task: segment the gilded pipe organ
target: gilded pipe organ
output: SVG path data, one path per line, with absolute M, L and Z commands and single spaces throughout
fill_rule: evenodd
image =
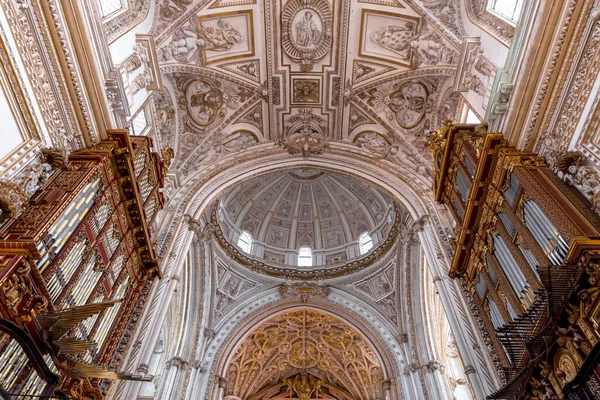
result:
M 162 161 L 152 147 L 152 140 L 147 137 L 131 136 L 125 131 L 109 132 L 109 138 L 88 149 L 71 153 L 68 157 L 58 151 L 47 151 L 44 167 L 48 169 L 48 178 L 19 215 L 14 213 L 0 225 L 0 316 L 5 325 L 0 340 L 0 395 L 61 395 L 71 398 L 102 398 L 111 383 L 101 378 L 133 378 L 111 372 L 119 367 L 130 339 L 122 335 L 128 325 L 135 322 L 132 313 L 142 310 L 151 285 L 159 274 L 159 264 L 151 240 L 152 224 L 164 202 L 161 189 L 164 182 Z M 39 353 L 43 359 L 33 357 Z
M 487 125 L 447 125 L 430 136 L 429 146 L 433 150 L 435 159 L 434 190 L 436 200 L 448 206 L 456 222 L 453 236 L 454 256 L 449 275 L 464 282 L 469 289 L 471 306 L 474 312 L 482 317 L 479 326 L 490 347 L 504 385 L 487 399 L 596 399 L 600 393 L 600 221 L 585 199 L 556 177 L 541 157 L 509 147 L 501 134 L 487 132 Z

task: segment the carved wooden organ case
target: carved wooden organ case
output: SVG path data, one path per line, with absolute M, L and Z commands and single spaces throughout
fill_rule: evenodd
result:
M 447 125 L 432 134 L 429 144 L 435 158 L 434 189 L 436 201 L 447 205 L 456 222 L 453 234 L 454 254 L 449 276 L 462 280 L 468 289 L 468 299 L 505 386 L 487 398 L 492 399 L 542 398 L 565 398 L 571 394 L 585 398 L 598 398 L 600 381 L 600 267 L 600 221 L 587 202 L 549 170 L 543 159 L 535 154 L 520 152 L 508 146 L 500 133 L 488 133 L 485 125 Z
M 122 355 L 114 358 L 117 348 L 120 355 L 126 353 L 128 338 L 122 336 L 128 325 L 136 322 L 131 313 L 139 314 L 154 278 L 159 274 L 159 265 L 151 241 L 151 225 L 164 202 L 161 191 L 164 181 L 162 164 L 148 137 L 130 136 L 126 130 L 109 132 L 109 139 L 89 149 L 72 153 L 32 197 L 26 211 L 0 228 L 0 317 L 12 322 L 39 341 L 44 335 L 36 331 L 35 317 L 48 312 L 111 300 L 122 300 L 98 314 L 86 319 L 69 333 L 76 338 L 94 341 L 98 344 L 80 355 L 83 361 L 114 369 L 119 368 Z M 31 363 L 18 344 L 7 335 L 0 338 L 0 365 L 9 366 L 0 370 L 1 387 L 7 392 L 37 395 L 48 392 L 45 381 L 34 372 Z M 82 392 L 101 398 L 100 379 L 64 379 L 59 384 L 70 397 Z M 51 351 L 44 356 L 51 369 L 58 373 L 54 365 L 61 366 L 61 356 Z M 41 350 L 43 343 L 36 343 Z

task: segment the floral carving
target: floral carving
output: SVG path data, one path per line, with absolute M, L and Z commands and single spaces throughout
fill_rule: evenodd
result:
M 355 398 L 366 399 L 381 398 L 383 387 L 383 371 L 375 351 L 363 337 L 352 328 L 334 317 L 312 310 L 298 310 L 274 317 L 255 328 L 250 334 L 237 348 L 226 370 L 227 390 L 226 394 L 248 398 L 266 384 L 281 381 L 286 377 L 301 372 L 305 372 L 345 389 Z

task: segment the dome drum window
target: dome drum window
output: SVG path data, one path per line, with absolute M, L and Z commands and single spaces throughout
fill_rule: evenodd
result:
M 509 22 L 511 25 L 516 25 L 521 13 L 522 7 L 523 9 L 524 0 L 488 0 L 488 10 L 494 14 Z
M 313 264 L 313 259 L 312 250 L 307 247 L 303 247 L 299 249 L 298 254 L 298 258 L 297 265 L 300 267 L 311 267 Z
M 123 0 L 100 0 L 100 6 L 103 19 L 104 18 L 106 18 L 120 11 L 124 8 L 123 5 Z
M 237 242 L 240 249 L 246 253 L 251 254 L 252 241 L 252 237 L 247 231 L 243 231 L 239 237 Z
M 371 236 L 370 236 L 368 232 L 365 232 L 359 236 L 359 249 L 360 255 L 366 254 L 368 252 L 373 248 L 373 240 Z

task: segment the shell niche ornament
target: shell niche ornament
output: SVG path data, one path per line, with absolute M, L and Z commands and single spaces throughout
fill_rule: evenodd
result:
M 325 0 L 291 0 L 286 3 L 282 13 L 282 44 L 285 54 L 295 62 L 300 64 L 301 72 L 308 72 L 312 71 L 314 63 L 323 58 L 330 50 L 332 42 L 331 28 L 332 24 L 332 14 L 329 3 Z

